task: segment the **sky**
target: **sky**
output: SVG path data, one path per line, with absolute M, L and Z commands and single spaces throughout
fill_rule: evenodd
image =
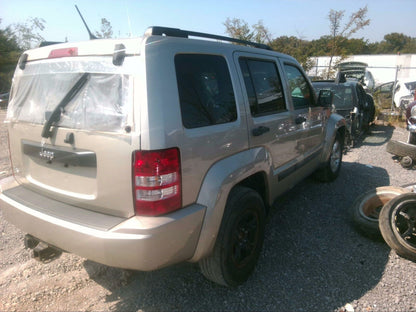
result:
M 24 23 L 30 17 L 44 18 L 45 22 L 45 30 L 40 34 L 48 41 L 72 41 L 88 40 L 88 34 L 75 8 L 77 4 L 91 31 L 99 30 L 101 26 L 101 19 L 105 18 L 111 23 L 115 37 L 124 38 L 141 36 L 148 26 L 165 26 L 220 35 L 225 35 L 225 28 L 223 24 L 227 18 L 238 18 L 244 20 L 251 26 L 262 20 L 274 38 L 282 36 L 293 36 L 306 40 L 313 40 L 329 34 L 329 24 L 328 15 L 331 9 L 345 11 L 342 26 L 346 23 L 352 13 L 367 5 L 368 11 L 367 16 L 370 20 L 370 25 L 356 33 L 353 37 L 376 42 L 383 40 L 384 35 L 393 32 L 403 33 L 408 36 L 416 37 L 416 0 L 331 0 L 239 0 L 205 1 L 191 0 L 95 0 L 0 0 L 0 29 L 15 23 Z

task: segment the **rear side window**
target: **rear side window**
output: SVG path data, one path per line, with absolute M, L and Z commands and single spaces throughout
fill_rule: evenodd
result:
M 292 65 L 286 64 L 284 66 L 289 85 L 290 90 L 293 104 L 294 105 L 294 109 L 298 109 L 306 107 L 315 106 L 314 94 L 311 89 L 311 88 L 306 79 L 299 69 Z
M 245 84 L 250 105 L 251 114 L 254 116 L 258 116 L 272 114 L 284 111 L 286 110 L 286 105 L 284 100 L 283 91 L 281 80 L 278 74 L 276 66 L 274 62 L 270 61 L 257 60 L 244 58 L 240 58 L 239 61 Z
M 185 128 L 194 128 L 231 122 L 237 120 L 237 112 L 234 94 L 230 76 L 227 64 L 223 56 L 195 54 L 179 54 L 175 56 L 175 64 L 177 79 L 180 104 L 183 123 Z

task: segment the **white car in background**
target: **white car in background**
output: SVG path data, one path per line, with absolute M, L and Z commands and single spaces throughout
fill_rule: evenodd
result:
M 416 79 L 404 79 L 400 80 L 397 80 L 394 90 L 394 103 L 397 109 L 406 109 L 407 105 L 411 102 L 413 101 L 413 93 L 415 92 L 416 84 Z

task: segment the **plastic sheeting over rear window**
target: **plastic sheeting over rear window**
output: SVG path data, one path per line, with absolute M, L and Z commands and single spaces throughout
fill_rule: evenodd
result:
M 101 60 L 75 60 L 67 61 L 57 60 L 42 61 L 26 65 L 24 70 L 17 69 L 15 73 L 7 117 L 7 121 L 21 121 L 39 124 L 44 124 L 57 105 L 61 102 L 71 88 L 85 72 L 90 73 L 88 81 L 69 103 L 65 107 L 62 113 L 61 118 L 57 126 L 79 129 L 118 132 L 122 132 L 127 122 L 127 115 L 131 107 L 131 96 L 130 92 L 131 76 L 113 65 L 110 60 Z

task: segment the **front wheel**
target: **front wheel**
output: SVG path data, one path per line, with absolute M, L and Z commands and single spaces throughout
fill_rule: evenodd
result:
M 250 188 L 237 186 L 230 193 L 225 209 L 223 218 L 214 248 L 213 253 L 199 262 L 200 269 L 205 277 L 212 281 L 225 286 L 237 286 L 245 282 L 249 277 L 254 269 L 261 251 L 264 239 L 265 217 L 265 209 L 263 201 L 259 194 Z
M 337 132 L 331 148 L 330 154 L 328 159 L 325 163 L 323 167 L 316 172 L 316 178 L 323 182 L 330 182 L 336 179 L 339 174 L 341 168 L 343 151 L 343 140 L 341 134 Z
M 396 251 L 397 254 L 411 260 L 416 261 L 416 193 L 407 193 L 396 197 L 390 201 L 382 208 L 379 219 L 379 225 L 381 233 L 384 239 L 389 246 Z

